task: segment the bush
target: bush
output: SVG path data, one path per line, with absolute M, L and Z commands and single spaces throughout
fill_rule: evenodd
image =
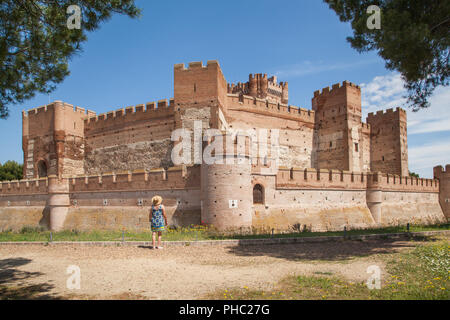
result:
M 23 176 L 23 165 L 20 164 L 15 161 L 8 161 L 1 165 L 0 163 L 0 181 L 2 181 L 21 180 Z

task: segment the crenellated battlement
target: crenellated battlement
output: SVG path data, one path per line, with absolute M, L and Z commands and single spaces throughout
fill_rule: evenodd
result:
M 200 188 L 200 166 L 180 166 L 176 167 L 171 167 L 167 169 L 160 168 L 149 170 L 138 170 L 106 173 L 98 175 L 84 175 L 67 178 L 69 180 L 70 190 L 71 193 L 86 192 L 124 191 L 164 190 L 187 189 L 196 189 Z
M 332 189 L 365 189 L 389 191 L 420 192 L 428 192 L 439 193 L 439 181 L 435 179 L 429 179 L 409 177 L 404 177 L 396 175 L 377 173 L 365 173 L 324 169 L 318 170 L 310 168 L 280 168 L 277 177 L 277 188 L 309 188 Z
M 434 177 L 437 179 L 444 178 L 450 178 L 450 164 L 448 164 L 445 167 L 445 171 L 443 167 L 443 166 L 440 165 L 433 168 Z
M 26 179 L 22 180 L 6 181 L 0 182 L 0 197 L 3 195 L 14 195 L 37 194 L 46 194 L 48 191 L 48 178 L 41 178 L 37 179 Z
M 368 177 L 368 189 L 384 190 L 388 191 L 423 192 L 439 192 L 439 180 L 435 179 L 431 179 L 419 178 L 408 176 L 403 176 L 391 174 L 386 174 L 379 172 L 373 173 Z
M 43 114 L 49 112 L 54 112 L 55 108 L 59 107 L 65 110 L 72 110 L 74 113 L 84 115 L 91 116 L 97 114 L 93 111 L 85 109 L 77 106 L 75 107 L 71 104 L 60 101 L 54 101 L 53 103 L 35 108 L 27 111 L 22 111 L 23 118 L 24 117 L 34 116 L 36 115 Z
M 227 94 L 230 108 L 235 108 L 233 107 L 238 106 L 246 109 L 246 111 L 267 113 L 273 115 L 294 117 L 299 120 L 313 123 L 315 116 L 315 111 L 290 105 L 279 103 L 275 103 L 266 99 L 262 99 L 255 97 L 245 95 L 233 94 Z
M 376 120 L 377 118 L 380 119 L 392 118 L 393 117 L 396 115 L 400 115 L 401 118 L 405 117 L 406 119 L 406 111 L 403 109 L 399 107 L 398 106 L 395 110 L 395 112 L 393 108 L 388 109 L 385 111 L 381 110 L 376 112 L 375 114 L 372 112 L 368 114 L 367 121 L 374 119 Z
M 314 92 L 314 97 L 318 97 L 324 95 L 330 95 L 335 94 L 339 92 L 341 92 L 342 88 L 349 87 L 353 87 L 359 90 L 360 90 L 360 86 L 348 81 L 344 81 L 341 83 L 333 84 L 331 88 L 330 87 L 326 87 L 321 90 L 318 90 Z
M 211 67 L 215 67 L 219 66 L 219 64 L 217 60 L 208 60 L 206 66 L 204 66 L 202 61 L 190 62 L 188 63 L 188 67 L 187 69 L 184 63 L 176 64 L 174 66 L 174 70 L 179 71 L 186 71 L 202 69 L 207 69 Z
M 174 99 L 167 100 L 166 98 L 157 102 L 150 102 L 146 104 L 141 104 L 124 108 L 90 117 L 85 120 L 85 126 L 86 130 L 97 129 L 109 124 L 118 123 L 122 124 L 139 120 L 147 120 L 156 119 L 173 115 L 175 112 L 175 104 Z
M 317 170 L 313 168 L 280 168 L 276 177 L 276 183 L 277 189 L 293 189 L 297 188 L 318 189 L 339 189 L 362 190 L 366 188 L 367 174 L 347 171 L 333 170 L 323 169 Z

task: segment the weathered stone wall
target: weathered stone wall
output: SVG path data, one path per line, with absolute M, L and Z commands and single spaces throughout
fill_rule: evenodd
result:
M 151 198 L 156 195 L 160 195 L 163 199 L 163 203 L 165 207 L 169 225 L 181 227 L 179 226 L 200 225 L 201 219 L 200 190 L 192 189 L 184 190 L 161 190 L 124 192 L 97 192 L 75 193 L 71 194 L 71 198 L 72 204 L 77 203 L 70 208 L 64 224 L 64 229 L 89 230 L 95 229 L 118 230 L 124 228 L 128 230 L 138 230 L 149 229 L 149 214 L 151 206 Z
M 171 159 L 171 153 L 173 145 L 171 141 L 171 133 L 175 128 L 175 118 L 173 101 L 168 105 L 166 100 L 160 100 L 158 104 L 152 103 L 130 107 L 87 119 L 85 123 L 85 150 L 84 171 L 88 174 L 98 174 L 108 172 L 124 170 L 150 169 L 173 166 Z
M 387 226 L 404 225 L 408 223 L 415 224 L 433 224 L 442 223 L 446 221 L 445 217 L 439 204 L 439 193 L 400 192 L 396 191 L 383 191 L 382 194 L 381 217 L 381 224 Z
M 48 182 L 46 178 L 27 181 L 4 182 L 0 184 L 0 230 L 19 230 L 24 227 L 48 227 L 49 223 L 49 212 L 46 206 L 48 199 Z
M 262 205 L 258 204 L 253 206 L 253 226 L 258 229 L 263 228 L 273 228 L 277 230 L 292 230 L 300 226 L 309 230 L 316 231 L 341 230 L 346 226 L 348 228 L 366 228 L 376 225 L 366 203 L 366 197 L 365 190 L 338 190 L 302 188 L 297 186 L 283 187 L 275 187 L 277 177 L 272 175 L 255 175 L 253 179 L 253 184 L 257 183 L 264 186 L 265 196 L 265 203 Z
M 148 228 L 148 216 L 152 196 L 159 195 L 163 197 L 167 212 L 169 223 L 176 226 L 187 226 L 191 224 L 201 224 L 200 166 L 193 167 L 173 167 L 167 170 L 163 169 L 152 170 L 148 172 L 143 170 L 123 173 L 113 173 L 101 176 L 81 176 L 74 178 L 57 180 L 56 176 L 30 181 L 18 181 L 7 183 L 0 183 L 0 229 L 4 230 L 9 229 L 18 230 L 25 226 L 36 227 L 41 226 L 49 228 L 52 214 L 51 210 L 55 206 L 68 208 L 61 225 L 62 229 L 90 230 L 95 229 L 137 229 Z M 67 186 L 68 202 L 62 206 L 60 202 L 49 201 L 52 195 L 49 182 L 56 184 L 53 189 L 64 182 Z

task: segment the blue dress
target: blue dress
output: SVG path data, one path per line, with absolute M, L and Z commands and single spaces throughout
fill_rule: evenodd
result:
M 151 228 L 152 232 L 160 232 L 165 230 L 165 220 L 163 215 L 162 206 L 162 204 L 155 208 L 152 204 L 151 210 L 152 210 L 151 224 Z

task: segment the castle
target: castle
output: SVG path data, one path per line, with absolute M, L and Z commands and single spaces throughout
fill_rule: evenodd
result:
M 447 221 L 449 216 L 450 168 L 435 167 L 435 179 L 410 178 L 408 168 L 407 125 L 406 112 L 400 108 L 369 114 L 366 123 L 361 121 L 361 87 L 346 81 L 313 93 L 312 110 L 289 105 L 288 83 L 263 74 L 250 75 L 248 82 L 233 84 L 227 82 L 217 61 L 208 61 L 206 67 L 200 62 L 174 65 L 174 98 L 125 108 L 98 115 L 94 112 L 59 101 L 23 113 L 24 180 L 0 183 L 0 229 L 42 225 L 54 230 L 69 229 L 86 230 L 91 229 L 148 228 L 148 212 L 151 196 L 162 195 L 171 225 L 210 224 L 220 229 L 273 228 L 279 230 L 306 227 L 314 231 L 335 230 L 414 223 L 430 224 Z M 179 142 L 173 140 L 173 132 L 180 129 L 186 132 L 213 130 L 214 134 L 207 138 L 200 137 L 200 147 L 194 146 L 189 154 L 194 158 L 221 137 L 230 142 L 212 153 L 224 156 L 227 161 L 220 163 L 197 162 L 177 164 L 173 162 L 173 153 Z M 242 131 L 264 131 L 267 135 L 266 147 L 270 151 L 265 154 L 251 152 L 255 142 Z M 237 153 L 239 137 L 243 148 Z M 271 147 L 277 145 L 276 157 Z

